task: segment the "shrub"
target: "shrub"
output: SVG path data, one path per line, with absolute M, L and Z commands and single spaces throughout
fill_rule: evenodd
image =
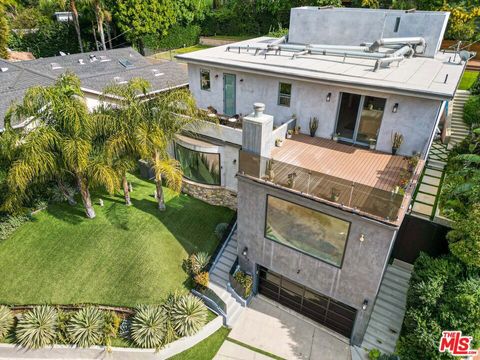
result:
M 188 294 L 179 298 L 172 310 L 172 318 L 175 330 L 179 336 L 191 336 L 195 334 L 206 324 L 207 318 L 207 309 L 202 300 L 190 294 Z
M 1 305 L 0 306 L 0 340 L 1 340 L 7 336 L 13 325 L 14 321 L 14 316 L 12 311 L 7 306 Z
M 246 297 L 250 296 L 251 292 L 252 292 L 253 280 L 252 276 L 247 274 L 239 269 L 234 275 L 235 280 L 243 287 L 244 291 L 244 297 Z
M 464 106 L 464 122 L 470 125 L 478 123 L 480 123 L 480 95 L 475 95 L 477 96 L 471 96 L 467 101 Z
M 468 265 L 480 268 L 480 204 L 476 204 L 466 216 L 454 222 L 453 229 L 447 234 L 447 238 L 449 241 L 449 248 L 452 254 L 456 256 L 459 260 Z
M 175 330 L 173 320 L 173 311 L 177 303 L 182 296 L 179 292 L 176 291 L 170 294 L 169 294 L 163 306 L 164 311 L 166 316 L 165 333 L 163 344 L 167 344 L 172 342 L 179 337 Z
M 219 240 L 222 240 L 228 228 L 228 224 L 226 223 L 220 223 L 216 226 L 215 230 L 215 234 Z
M 54 343 L 56 337 L 57 319 L 57 312 L 52 306 L 36 306 L 31 310 L 23 314 L 18 323 L 16 329 L 16 339 L 18 344 L 26 348 L 37 349 Z
M 461 330 L 465 335 L 473 336 L 474 341 L 480 333 L 480 270 L 465 266 L 455 257 L 451 255 L 440 258 L 432 258 L 422 253 L 416 261 L 410 282 L 407 299 L 407 307 L 401 334 L 397 347 L 401 360 L 434 359 L 445 359 L 444 355 L 438 352 L 438 344 L 441 336 L 442 330 L 449 329 Z M 478 341 L 473 344 L 473 348 L 478 347 Z
M 164 50 L 180 48 L 186 46 L 186 47 L 196 45 L 198 42 L 201 29 L 199 25 L 191 25 L 183 26 L 178 24 L 173 26 L 168 30 L 168 34 L 163 37 L 161 35 L 155 34 L 149 35 L 144 38 L 144 43 L 146 47 L 155 50 Z
M 469 89 L 472 95 L 480 95 L 480 77 L 477 77 L 475 81 Z
M 57 331 L 56 342 L 62 344 L 70 344 L 70 340 L 68 332 L 68 324 L 70 320 L 73 315 L 73 312 L 61 311 L 59 311 L 57 315 Z
M 115 311 L 108 311 L 104 313 L 104 330 L 105 342 L 107 346 L 111 346 L 111 339 L 116 337 L 118 336 L 122 320 Z
M 29 217 L 21 215 L 20 216 L 8 215 L 2 220 L 0 220 L 0 241 L 5 240 L 18 228 L 24 223 L 29 220 Z
M 381 354 L 380 350 L 376 349 L 371 349 L 368 354 L 369 360 L 378 360 Z
M 131 337 L 134 343 L 140 347 L 145 348 L 153 348 L 158 349 L 162 346 L 166 329 L 166 315 L 164 310 L 162 307 L 153 305 L 142 305 L 137 308 L 135 314 L 132 319 L 131 326 Z
M 70 341 L 77 346 L 82 347 L 87 347 L 101 344 L 104 338 L 104 333 L 105 321 L 103 312 L 95 307 L 86 307 L 76 312 L 71 318 L 68 324 L 67 329 Z
M 207 288 L 209 284 L 209 273 L 207 272 L 201 272 L 196 275 L 195 274 L 194 280 L 196 284 L 203 288 Z
M 210 257 L 207 253 L 203 252 L 198 252 L 200 253 L 195 253 L 190 256 L 189 261 L 189 271 L 194 275 L 196 275 L 200 273 L 205 269 L 209 262 L 210 258 Z

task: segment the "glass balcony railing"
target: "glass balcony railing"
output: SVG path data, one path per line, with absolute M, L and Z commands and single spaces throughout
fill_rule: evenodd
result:
M 400 189 L 389 191 L 377 188 L 304 168 L 269 158 L 260 157 L 259 155 L 242 150 L 240 151 L 239 174 L 251 177 L 305 194 L 362 213 L 368 214 L 389 222 L 397 222 L 404 198 L 404 190 Z M 413 187 L 411 180 L 406 187 L 408 193 Z

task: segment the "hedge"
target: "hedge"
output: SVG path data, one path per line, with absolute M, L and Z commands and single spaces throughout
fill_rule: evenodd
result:
M 200 26 L 196 25 L 180 26 L 182 25 L 175 25 L 171 27 L 166 36 L 162 37 L 156 34 L 152 35 L 147 35 L 144 39 L 145 48 L 146 47 L 152 50 L 166 50 L 180 48 L 186 46 L 186 47 L 195 45 L 198 43 L 199 37 L 201 30 Z

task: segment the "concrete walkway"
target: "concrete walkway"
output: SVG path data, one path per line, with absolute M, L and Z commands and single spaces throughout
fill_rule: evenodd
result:
M 286 359 L 298 359 L 347 360 L 351 359 L 349 340 L 302 316 L 297 314 L 262 296 L 256 296 L 245 311 L 241 314 L 229 335 L 230 338 Z M 227 351 L 234 350 L 232 346 L 226 342 L 219 351 L 219 356 Z M 235 355 L 230 352 L 231 358 L 236 359 Z M 259 356 L 251 359 L 264 359 Z M 237 358 L 242 359 L 240 352 Z M 239 347 L 241 351 L 246 348 Z M 218 359 L 228 359 L 224 357 Z
M 270 360 L 273 358 L 254 351 L 242 346 L 226 340 L 221 347 L 214 358 L 214 360 Z

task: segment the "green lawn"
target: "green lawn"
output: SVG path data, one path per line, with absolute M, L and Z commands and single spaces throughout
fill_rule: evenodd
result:
M 175 197 L 167 190 L 167 210 L 163 213 L 158 212 L 153 195 L 154 185 L 131 175 L 134 190 L 132 196 L 133 207 L 126 207 L 121 196 L 109 197 L 104 195 L 105 207 L 98 206 L 98 197 L 94 197 L 97 216 L 94 220 L 87 220 L 80 204 L 74 207 L 64 204 L 54 205 L 34 216 L 34 221 L 25 224 L 8 239 L 0 243 L 0 304 L 29 304 L 50 303 L 54 304 L 93 303 L 113 305 L 134 306 L 141 303 L 155 303 L 175 289 L 187 289 L 190 285 L 187 275 L 181 265 L 191 252 L 202 251 L 214 252 L 218 241 L 214 234 L 215 226 L 221 222 L 229 222 L 233 214 L 230 209 L 215 207 L 185 195 Z
M 223 327 L 207 338 L 191 348 L 173 357 L 169 358 L 169 360 L 212 360 L 227 337 L 230 331 L 230 329 Z
M 466 70 L 461 80 L 459 87 L 460 90 L 468 90 L 473 84 L 477 78 L 479 74 L 479 72 Z
M 210 48 L 210 46 L 202 45 L 198 44 L 193 46 L 176 49 L 155 54 L 155 55 L 151 56 L 156 59 L 170 60 L 175 61 L 175 55 L 188 53 L 204 49 Z

